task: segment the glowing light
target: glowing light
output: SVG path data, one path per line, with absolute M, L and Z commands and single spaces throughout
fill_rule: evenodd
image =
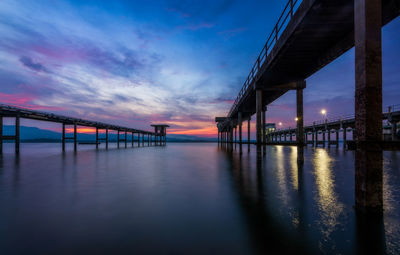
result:
M 324 109 L 322 109 L 321 112 L 322 115 L 326 115 L 327 111 Z
M 296 123 L 298 121 L 298 117 L 296 117 L 295 119 Z
M 282 122 L 279 122 L 278 125 L 281 126 L 282 126 Z

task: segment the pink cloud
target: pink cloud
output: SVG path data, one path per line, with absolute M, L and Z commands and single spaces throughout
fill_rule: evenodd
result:
M 27 108 L 33 110 L 51 110 L 58 111 L 65 110 L 65 108 L 61 107 L 57 107 L 38 105 L 31 102 L 35 99 L 36 99 L 35 95 L 27 94 L 19 93 L 21 94 L 11 94 L 1 93 L 0 91 L 0 103 L 5 104 L 11 105 L 13 106 Z

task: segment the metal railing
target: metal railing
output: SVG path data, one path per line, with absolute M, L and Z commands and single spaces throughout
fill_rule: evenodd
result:
M 282 13 L 269 36 L 266 43 L 263 48 L 252 68 L 238 95 L 235 100 L 234 104 L 231 108 L 228 116 L 231 116 L 232 112 L 235 110 L 243 96 L 247 91 L 249 87 L 254 81 L 258 74 L 263 64 L 264 64 L 272 49 L 276 44 L 281 34 L 282 29 L 285 28 L 293 16 L 298 7 L 297 3 L 302 2 L 298 0 L 289 0 L 286 5 Z
M 339 115 L 334 116 L 330 116 L 329 118 L 319 120 L 305 123 L 305 127 L 309 126 L 325 124 L 326 123 L 338 122 L 343 121 L 350 120 L 355 118 L 355 116 L 354 114 L 350 114 L 348 115 L 343 115 L 337 116 Z
M 0 112 L 11 112 L 17 115 L 24 115 L 21 117 L 26 118 L 47 121 L 62 123 L 76 123 L 82 126 L 108 128 L 111 130 L 129 130 L 129 132 L 132 132 L 148 134 L 153 134 L 153 132 L 135 129 L 106 123 L 88 120 L 60 115 L 52 113 L 34 110 L 32 110 L 26 107 L 22 107 L 18 106 L 18 107 L 12 105 L 8 105 L 0 103 Z
M 328 118 L 323 119 L 315 121 L 309 122 L 304 123 L 304 128 L 309 128 L 309 127 L 321 125 L 326 124 L 331 124 L 336 122 L 340 122 L 348 120 L 352 120 L 356 119 L 354 114 L 349 114 L 347 115 L 341 115 L 331 116 Z M 383 107 L 383 109 L 382 113 L 386 114 L 388 113 L 399 112 L 400 110 L 400 104 L 395 104 L 397 105 L 386 106 L 388 107 Z M 296 130 L 296 128 L 294 128 L 288 127 L 290 128 L 286 128 L 276 129 L 275 132 L 284 132 L 292 130 Z

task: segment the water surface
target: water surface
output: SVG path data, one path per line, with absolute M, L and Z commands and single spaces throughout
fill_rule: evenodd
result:
M 368 218 L 357 215 L 353 208 L 354 202 L 354 152 L 333 148 L 306 148 L 304 166 L 299 168 L 297 161 L 297 147 L 269 146 L 265 155 L 258 161 L 254 145 L 248 153 L 246 145 L 241 156 L 235 147 L 220 147 L 215 144 L 179 144 L 171 143 L 164 147 L 120 148 L 94 150 L 92 146 L 79 146 L 78 153 L 69 152 L 61 153 L 61 144 L 21 144 L 21 156 L 15 157 L 12 152 L 12 144 L 5 144 L 5 153 L 0 160 L 0 254 L 246 254 L 257 254 L 290 252 L 315 254 L 326 253 L 337 253 L 346 254 L 370 252 L 400 254 L 400 152 L 384 152 L 384 197 L 385 209 L 383 218 Z

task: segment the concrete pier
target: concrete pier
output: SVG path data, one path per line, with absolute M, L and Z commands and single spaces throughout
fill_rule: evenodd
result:
M 381 195 L 382 191 L 381 176 L 382 119 L 388 118 L 382 112 L 381 27 L 400 15 L 400 0 L 383 1 L 378 0 L 331 1 L 321 0 L 301 1 L 295 12 L 290 0 L 280 17 L 287 17 L 281 25 L 279 19 L 264 47 L 258 56 L 252 68 L 226 117 L 217 117 L 219 130 L 225 131 L 229 130 L 230 123 L 237 120 L 240 111 L 242 118 L 249 119 L 250 127 L 250 117 L 256 113 L 256 143 L 258 147 L 266 142 L 262 139 L 263 132 L 262 109 L 270 104 L 290 90 L 298 89 L 298 81 L 303 81 L 350 49 L 355 45 L 356 70 L 355 74 L 356 86 L 355 118 L 351 118 L 320 122 L 301 128 L 298 122 L 296 134 L 297 144 L 304 143 L 305 138 L 303 132 L 312 134 L 314 146 L 322 145 L 327 146 L 326 135 L 328 135 L 328 146 L 335 143 L 338 147 L 339 130 L 343 129 L 343 136 L 346 141 L 346 131 L 351 128 L 356 134 L 356 145 L 357 149 L 356 158 L 356 203 L 359 208 L 378 208 L 382 206 Z M 287 140 L 287 135 L 291 138 L 293 134 L 292 130 L 279 130 L 268 136 L 277 143 Z M 396 138 L 397 125 L 392 123 L 392 141 Z M 302 95 L 299 90 L 296 97 L 298 102 L 302 101 Z M 331 132 L 336 132 L 336 139 L 331 141 Z M 298 119 L 303 112 L 297 112 Z M 319 133 L 323 137 L 320 142 Z
M 108 149 L 109 135 L 109 130 L 114 130 L 118 132 L 117 143 L 119 148 L 120 141 L 124 141 L 125 147 L 127 149 L 128 133 L 132 133 L 132 147 L 133 145 L 134 133 L 138 133 L 138 137 L 141 134 L 149 136 L 154 134 L 151 132 L 145 131 L 119 126 L 107 124 L 104 123 L 64 116 L 21 108 L 0 104 L 0 153 L 2 153 L 3 140 L 11 140 L 15 142 L 15 153 L 19 155 L 20 149 L 20 119 L 27 119 L 57 123 L 61 123 L 61 143 L 62 151 L 66 151 L 66 141 L 73 141 L 73 150 L 77 152 L 78 146 L 78 126 L 82 126 L 86 127 L 95 128 L 96 131 L 95 136 L 95 141 L 96 149 L 99 148 L 100 141 L 105 141 L 106 145 L 106 149 Z M 4 136 L 2 131 L 3 129 L 3 117 L 8 117 L 15 118 L 15 134 L 13 135 Z M 158 135 L 163 139 L 164 145 L 166 141 L 166 128 L 169 125 L 157 125 L 162 127 L 162 133 Z M 66 136 L 66 125 L 73 126 L 73 135 Z M 99 130 L 105 130 L 105 138 L 100 138 Z M 120 132 L 124 132 L 124 139 L 120 139 Z

